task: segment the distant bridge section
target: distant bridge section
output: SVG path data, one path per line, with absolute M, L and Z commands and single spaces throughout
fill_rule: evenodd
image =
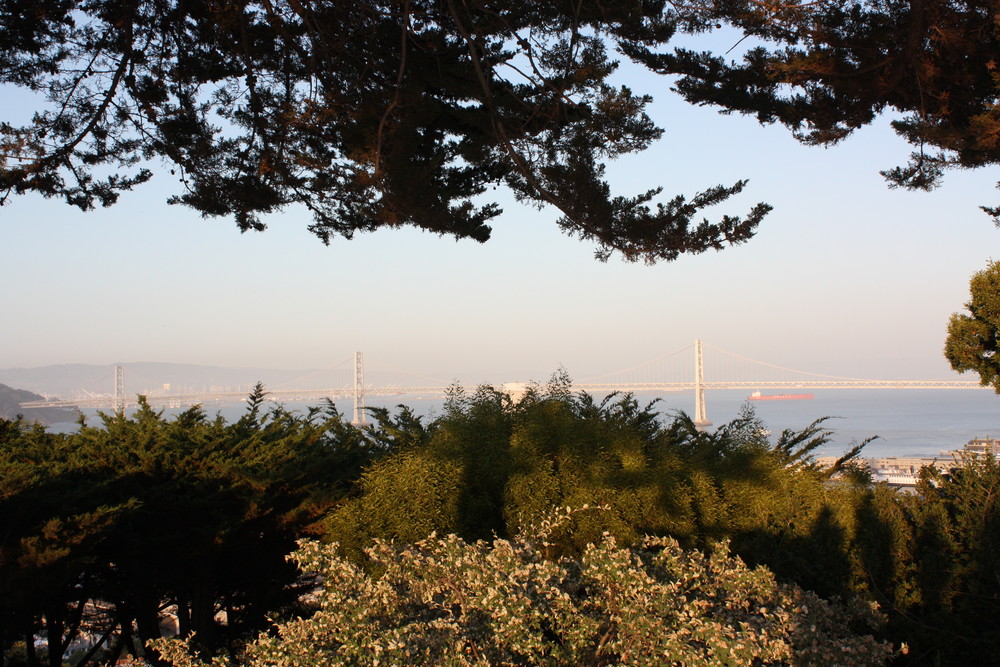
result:
M 150 405 L 161 406 L 178 406 L 208 403 L 239 403 L 247 400 L 248 392 L 244 391 L 234 392 L 205 392 L 185 394 L 152 394 L 144 395 Z M 340 388 L 297 390 L 299 389 L 267 390 L 266 399 L 279 402 L 333 400 L 350 399 L 354 397 L 354 387 L 338 387 Z M 76 399 L 52 399 L 19 403 L 22 408 L 61 407 L 113 408 L 113 397 L 109 395 L 94 395 Z M 427 386 L 405 387 L 390 386 L 378 387 L 366 386 L 363 393 L 367 396 L 419 395 L 444 396 L 448 388 L 444 386 Z
M 703 342 L 697 341 L 691 345 L 641 364 L 574 383 L 572 389 L 596 394 L 615 392 L 648 393 L 695 392 L 695 422 L 705 426 L 709 424 L 705 407 L 705 392 L 709 390 L 736 389 L 751 391 L 805 389 L 970 389 L 982 387 L 978 381 L 946 379 L 930 380 L 881 380 L 832 376 L 791 369 L 759 361 L 717 348 L 707 358 L 703 353 Z M 452 385 L 433 378 L 420 377 L 431 382 L 418 385 L 366 384 L 362 357 L 360 351 L 353 356 L 353 378 L 342 378 L 342 386 L 319 388 L 288 387 L 296 380 L 286 381 L 268 388 L 267 399 L 280 402 L 354 399 L 354 422 L 364 424 L 365 396 L 411 396 L 444 397 Z M 249 392 L 244 390 L 235 391 L 213 387 L 205 391 L 170 391 L 170 384 L 163 384 L 161 389 L 141 392 L 151 405 L 177 407 L 207 403 L 238 403 L 246 400 Z M 116 412 L 135 402 L 126 400 L 124 368 L 115 366 L 113 393 L 88 395 L 72 399 L 51 399 L 21 403 L 22 408 L 53 407 L 110 408 Z M 319 371 L 300 378 L 301 383 L 316 383 Z M 529 386 L 513 382 L 511 386 Z M 343 361 L 332 369 L 347 364 Z
M 859 380 L 769 381 L 704 381 L 701 386 L 705 389 L 743 389 L 750 390 L 773 389 L 960 389 L 981 388 L 979 381 L 955 380 Z M 690 391 L 696 388 L 695 382 L 671 382 L 665 383 L 581 384 L 574 383 L 573 389 L 593 393 L 616 391 L 639 393 L 640 392 L 657 392 Z

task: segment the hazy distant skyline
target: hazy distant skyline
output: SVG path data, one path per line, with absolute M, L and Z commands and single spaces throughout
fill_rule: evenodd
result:
M 978 206 L 1000 203 L 995 174 L 985 171 L 947 174 L 943 187 L 931 194 L 889 190 L 877 171 L 904 163 L 910 148 L 881 121 L 830 150 L 799 146 L 784 129 L 683 104 L 661 83 L 651 113 L 667 135 L 647 152 L 609 164 L 608 175 L 620 194 L 632 194 L 663 184 L 665 198 L 748 177 L 747 190 L 717 213 L 743 214 L 759 200 L 775 206 L 749 244 L 651 267 L 593 259 L 593 246 L 565 236 L 555 226 L 558 211 L 521 208 L 502 190 L 494 191 L 504 209 L 489 243 L 458 242 L 409 229 L 377 232 L 324 246 L 307 232 L 308 214 L 295 208 L 267 219 L 268 231 L 241 235 L 230 220 L 203 220 L 192 211 L 164 203 L 177 187 L 165 171 L 111 208 L 85 213 L 37 197 L 13 198 L 0 211 L 4 242 L 2 277 L 7 290 L 0 339 L 0 369 L 66 363 L 164 362 L 275 368 L 325 368 L 364 350 L 367 362 L 474 384 L 481 381 L 545 380 L 561 363 L 575 378 L 613 371 L 683 347 L 695 339 L 775 364 L 815 372 L 857 377 L 916 378 L 954 377 L 942 355 L 947 318 L 968 300 L 968 278 L 994 257 L 1000 233 Z M 632 74 L 636 90 L 648 89 L 650 76 Z

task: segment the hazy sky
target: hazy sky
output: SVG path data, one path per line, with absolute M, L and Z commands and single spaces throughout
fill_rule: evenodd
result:
M 880 378 L 953 378 L 941 353 L 948 316 L 967 302 L 969 276 L 995 257 L 1000 233 L 977 205 L 1000 203 L 996 172 L 950 173 L 940 189 L 929 194 L 889 190 L 877 171 L 905 163 L 910 148 L 884 124 L 860 132 L 835 149 L 803 148 L 781 127 L 760 128 L 754 120 L 687 106 L 668 91 L 665 80 L 631 74 L 628 82 L 657 96 L 650 113 L 667 134 L 647 152 L 612 163 L 608 171 L 617 194 L 633 194 L 663 184 L 666 197 L 749 178 L 747 190 L 718 211 L 742 214 L 759 200 L 775 206 L 749 244 L 654 266 L 595 261 L 592 245 L 564 236 L 555 225 L 557 211 L 526 209 L 498 190 L 505 213 L 495 221 L 493 239 L 484 245 L 407 230 L 379 232 L 324 246 L 306 231 L 309 214 L 294 208 L 269 219 L 267 232 L 240 234 L 230 220 L 204 220 L 192 211 L 164 203 L 177 186 L 165 172 L 109 209 L 83 214 L 58 202 L 31 197 L 14 199 L 1 209 L 4 302 L 0 336 L 0 369 L 54 364 L 156 361 L 257 367 L 318 368 L 333 366 L 361 349 L 371 367 L 390 367 L 469 383 L 544 379 L 562 363 L 578 379 L 637 364 L 701 339 L 716 346 L 779 365 L 834 375 Z

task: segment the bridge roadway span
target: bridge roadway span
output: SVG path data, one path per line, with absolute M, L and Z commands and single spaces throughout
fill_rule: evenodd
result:
M 732 389 L 757 390 L 826 389 L 969 389 L 982 387 L 978 381 L 970 380 L 809 380 L 805 381 L 703 381 L 700 386 L 706 390 Z M 644 393 L 693 391 L 697 388 L 695 382 L 669 382 L 663 383 L 582 383 L 573 385 L 572 390 L 591 393 L 620 392 Z M 159 406 L 178 406 L 205 403 L 237 403 L 247 400 L 246 392 L 220 392 L 185 394 L 154 394 L 146 396 L 149 404 Z M 355 394 L 352 387 L 317 390 L 269 390 L 266 399 L 279 402 L 349 399 Z M 384 387 L 368 386 L 364 388 L 364 396 L 415 396 L 444 397 L 449 387 L 445 386 Z M 45 400 L 20 403 L 22 408 L 54 407 L 111 407 L 112 396 L 92 396 L 74 400 Z

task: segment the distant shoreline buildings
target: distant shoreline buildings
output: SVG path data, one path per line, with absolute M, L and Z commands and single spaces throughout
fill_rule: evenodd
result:
M 986 438 L 973 438 L 960 450 L 942 451 L 939 457 L 880 457 L 863 459 L 872 473 L 873 481 L 886 483 L 892 486 L 907 488 L 915 487 L 922 468 L 928 466 L 938 469 L 941 473 L 946 473 L 964 458 L 989 455 L 1000 456 L 1000 438 Z M 838 457 L 818 457 L 817 462 L 828 467 L 836 461 Z

